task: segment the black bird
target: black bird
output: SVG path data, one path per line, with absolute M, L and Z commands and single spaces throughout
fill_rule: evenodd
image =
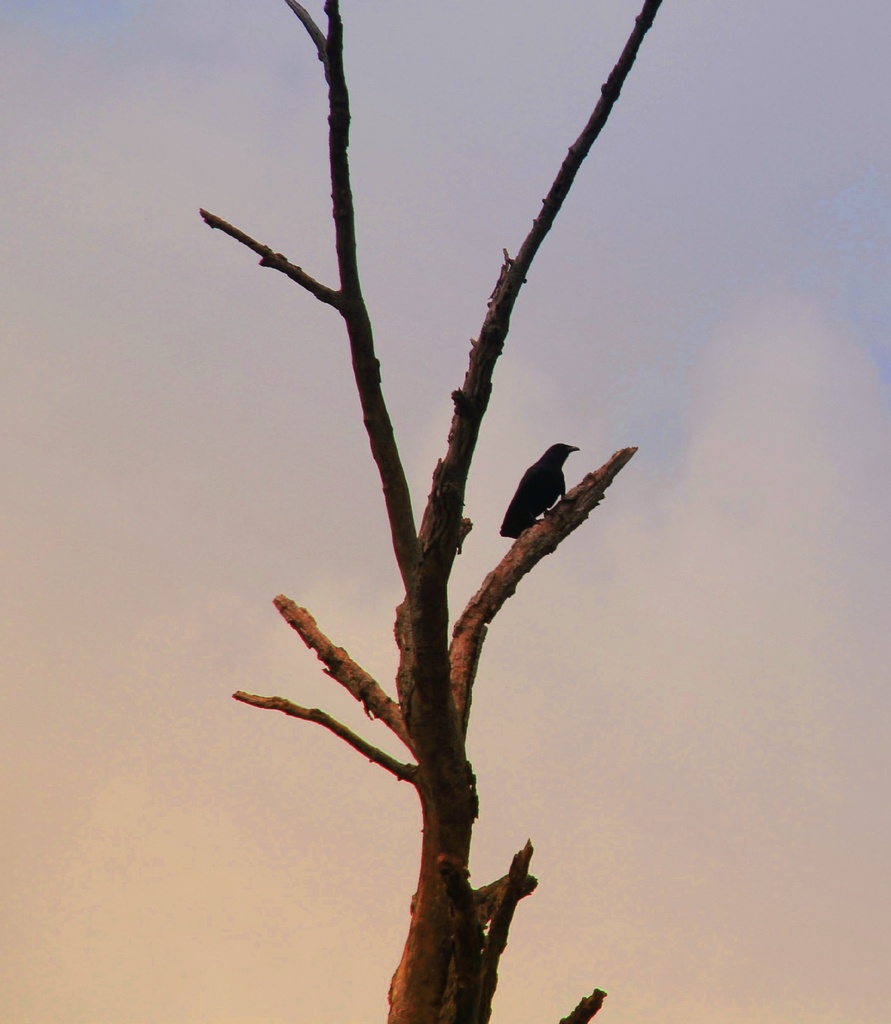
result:
M 560 498 L 565 497 L 565 482 L 562 468 L 569 454 L 580 449 L 574 446 L 560 443 L 551 446 L 538 461 L 525 472 L 505 515 L 500 531 L 501 536 L 515 538 L 537 521 L 537 517 L 548 509 Z

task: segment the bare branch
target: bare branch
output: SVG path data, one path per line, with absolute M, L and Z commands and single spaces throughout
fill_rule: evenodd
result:
M 508 934 L 516 907 L 520 899 L 527 895 L 526 884 L 529 874 L 529 866 L 533 852 L 531 841 L 527 841 L 525 847 L 514 856 L 507 878 L 507 883 L 503 888 L 493 914 L 483 950 L 478 1020 L 479 1024 L 487 1024 L 491 1016 L 492 1004 L 497 983 L 500 959 L 506 947 Z
M 599 469 L 586 475 L 540 522 L 522 533 L 492 572 L 487 576 L 478 592 L 473 596 L 455 623 L 450 651 L 453 693 L 456 705 L 466 727 L 472 689 L 488 625 L 506 601 L 515 591 L 520 581 L 543 558 L 554 551 L 562 540 L 581 525 L 603 498 L 606 490 L 618 473 L 638 450 L 632 447 L 619 450 Z
M 325 673 L 342 685 L 357 701 L 361 702 L 367 714 L 382 721 L 411 749 L 411 744 L 399 706 L 385 692 L 375 679 L 353 660 L 345 649 L 337 646 L 319 629 L 315 619 L 308 611 L 283 595 L 279 595 L 273 602 L 284 619 L 298 634 L 308 648 L 314 651 L 319 659 L 325 666 Z
M 243 691 L 238 691 L 232 695 L 234 699 L 252 706 L 281 712 L 289 716 L 321 725 L 342 739 L 370 761 L 384 768 L 401 781 L 413 781 L 416 770 L 416 765 L 403 763 L 373 745 L 325 712 L 319 709 L 302 707 L 284 698 L 276 696 L 269 697 L 250 694 Z
M 602 1008 L 603 1002 L 607 995 L 605 991 L 596 988 L 591 996 L 584 997 L 570 1014 L 561 1020 L 559 1024 L 587 1024 L 598 1012 Z
M 321 301 L 338 309 L 341 309 L 342 299 L 341 293 L 318 282 L 298 266 L 290 262 L 283 254 L 274 252 L 269 246 L 262 244 L 216 215 L 202 209 L 198 212 L 211 229 L 219 229 L 261 256 L 260 266 L 276 269 L 290 278 Z
M 295 0 L 285 0 L 285 2 L 301 22 L 315 45 L 319 59 L 324 66 L 326 81 L 330 82 L 326 40 L 324 34 L 304 7 Z
M 325 9 L 328 19 L 328 34 L 326 44 L 329 90 L 329 160 L 332 189 L 332 207 L 342 303 L 339 307 L 349 335 L 353 370 L 371 450 L 380 475 L 395 554 L 406 592 L 411 589 L 420 553 L 409 490 L 381 386 L 380 364 L 376 356 L 371 323 L 361 288 L 358 269 L 355 217 L 348 156 L 350 117 L 349 97 L 343 65 L 343 28 L 337 0 L 326 0 Z
M 601 95 L 583 131 L 569 149 L 528 235 L 515 258 L 510 258 L 506 250 L 499 278 L 491 297 L 478 340 L 472 346 L 468 369 L 461 390 L 462 400 L 456 400 L 446 456 L 437 466 L 420 531 L 425 571 L 449 571 L 456 552 L 467 478 L 481 423 L 490 399 L 494 367 L 502 351 L 514 305 L 537 251 L 550 230 L 584 160 L 608 119 L 636 57 L 643 39 L 653 22 L 662 0 L 645 0 L 632 32 L 616 65 L 601 90 Z
M 542 208 L 515 259 L 506 261 L 501 277 L 493 295 L 490 312 L 495 320 L 508 318 L 533 259 L 559 212 L 581 166 L 608 119 L 634 63 L 645 35 L 652 26 L 662 0 L 646 0 L 618 61 L 601 90 L 601 96 L 581 134 L 571 146 L 547 195 L 542 201 Z

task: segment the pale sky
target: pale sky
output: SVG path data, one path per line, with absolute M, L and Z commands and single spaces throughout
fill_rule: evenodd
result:
M 610 993 L 600 1019 L 617 1024 L 887 1024 L 891 1019 L 891 688 L 891 340 L 890 7 L 884 2 L 666 0 L 624 93 L 529 278 L 497 376 L 465 511 L 475 523 L 454 577 L 454 614 L 507 548 L 497 529 L 521 472 L 556 440 L 579 446 L 565 467 L 570 485 L 626 444 L 641 447 L 589 521 L 527 579 L 492 627 L 475 694 L 470 745 L 482 803 L 471 865 L 475 885 L 495 879 L 530 837 L 540 889 L 519 907 L 502 967 L 494 1021 L 555 1023 L 597 985 Z M 197 217 L 204 205 L 333 285 L 322 72 L 311 46 L 286 4 L 186 0 L 0 1 L 2 375 L 0 379 L 0 636 L 2 807 L 0 862 L 0 1022 L 7 1024 L 368 1024 L 385 1020 L 387 985 L 401 953 L 417 866 L 420 821 L 412 792 L 319 728 L 232 702 L 237 688 L 322 707 L 386 745 L 388 739 L 328 680 L 270 604 L 282 591 L 311 609 L 323 629 L 387 685 L 393 673 L 392 617 L 400 592 L 338 317 Z M 418 509 L 444 445 L 451 403 L 506 248 L 515 253 L 566 150 L 586 119 L 632 25 L 638 2 L 344 2 L 361 259 L 390 404 Z

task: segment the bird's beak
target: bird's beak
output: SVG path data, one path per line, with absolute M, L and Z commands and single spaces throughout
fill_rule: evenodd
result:
M 570 451 L 579 451 L 580 449 L 578 447 L 574 446 L 568 446 L 570 447 Z

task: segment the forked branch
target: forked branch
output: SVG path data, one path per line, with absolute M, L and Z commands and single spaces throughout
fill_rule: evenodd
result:
M 531 841 L 527 841 L 525 847 L 514 856 L 507 878 L 494 911 L 484 945 L 482 962 L 478 1024 L 487 1024 L 491 1016 L 492 1004 L 497 984 L 500 959 L 507 945 L 508 934 L 517 904 L 528 893 L 529 867 L 533 851 Z
M 201 216 L 210 227 L 219 229 L 261 256 L 260 265 L 279 270 L 321 301 L 337 309 L 343 318 L 349 338 L 354 375 L 371 450 L 381 479 L 394 550 L 407 594 L 412 588 L 420 551 L 408 486 L 381 386 L 380 366 L 375 352 L 372 327 L 360 284 L 357 253 L 355 216 L 348 155 L 350 120 L 350 105 L 343 64 L 343 27 L 337 0 L 327 0 L 325 7 L 329 27 L 326 37 L 300 2 L 285 0 L 313 40 L 324 67 L 329 90 L 329 160 L 336 254 L 340 279 L 339 290 L 323 285 L 285 257 L 213 214 L 201 209 Z
M 374 678 L 352 659 L 344 648 L 336 646 L 319 628 L 314 618 L 309 611 L 283 595 L 279 595 L 273 602 L 284 619 L 298 634 L 308 648 L 314 652 L 325 667 L 324 672 L 338 682 L 358 701 L 362 703 L 368 717 L 379 718 L 411 749 L 411 744 L 399 705 L 390 698 Z
M 370 761 L 384 768 L 401 781 L 413 781 L 417 766 L 402 762 L 376 747 L 325 712 L 315 708 L 305 708 L 281 697 L 275 696 L 268 697 L 238 691 L 232 695 L 234 699 L 252 706 L 281 712 L 289 716 L 321 725 L 342 739 Z
M 509 873 L 493 882 L 480 887 L 474 891 L 481 922 L 484 926 L 488 926 L 500 904 L 505 891 L 510 883 Z M 532 894 L 538 886 L 538 879 L 534 876 L 527 874 L 521 886 L 520 898 L 524 898 Z

